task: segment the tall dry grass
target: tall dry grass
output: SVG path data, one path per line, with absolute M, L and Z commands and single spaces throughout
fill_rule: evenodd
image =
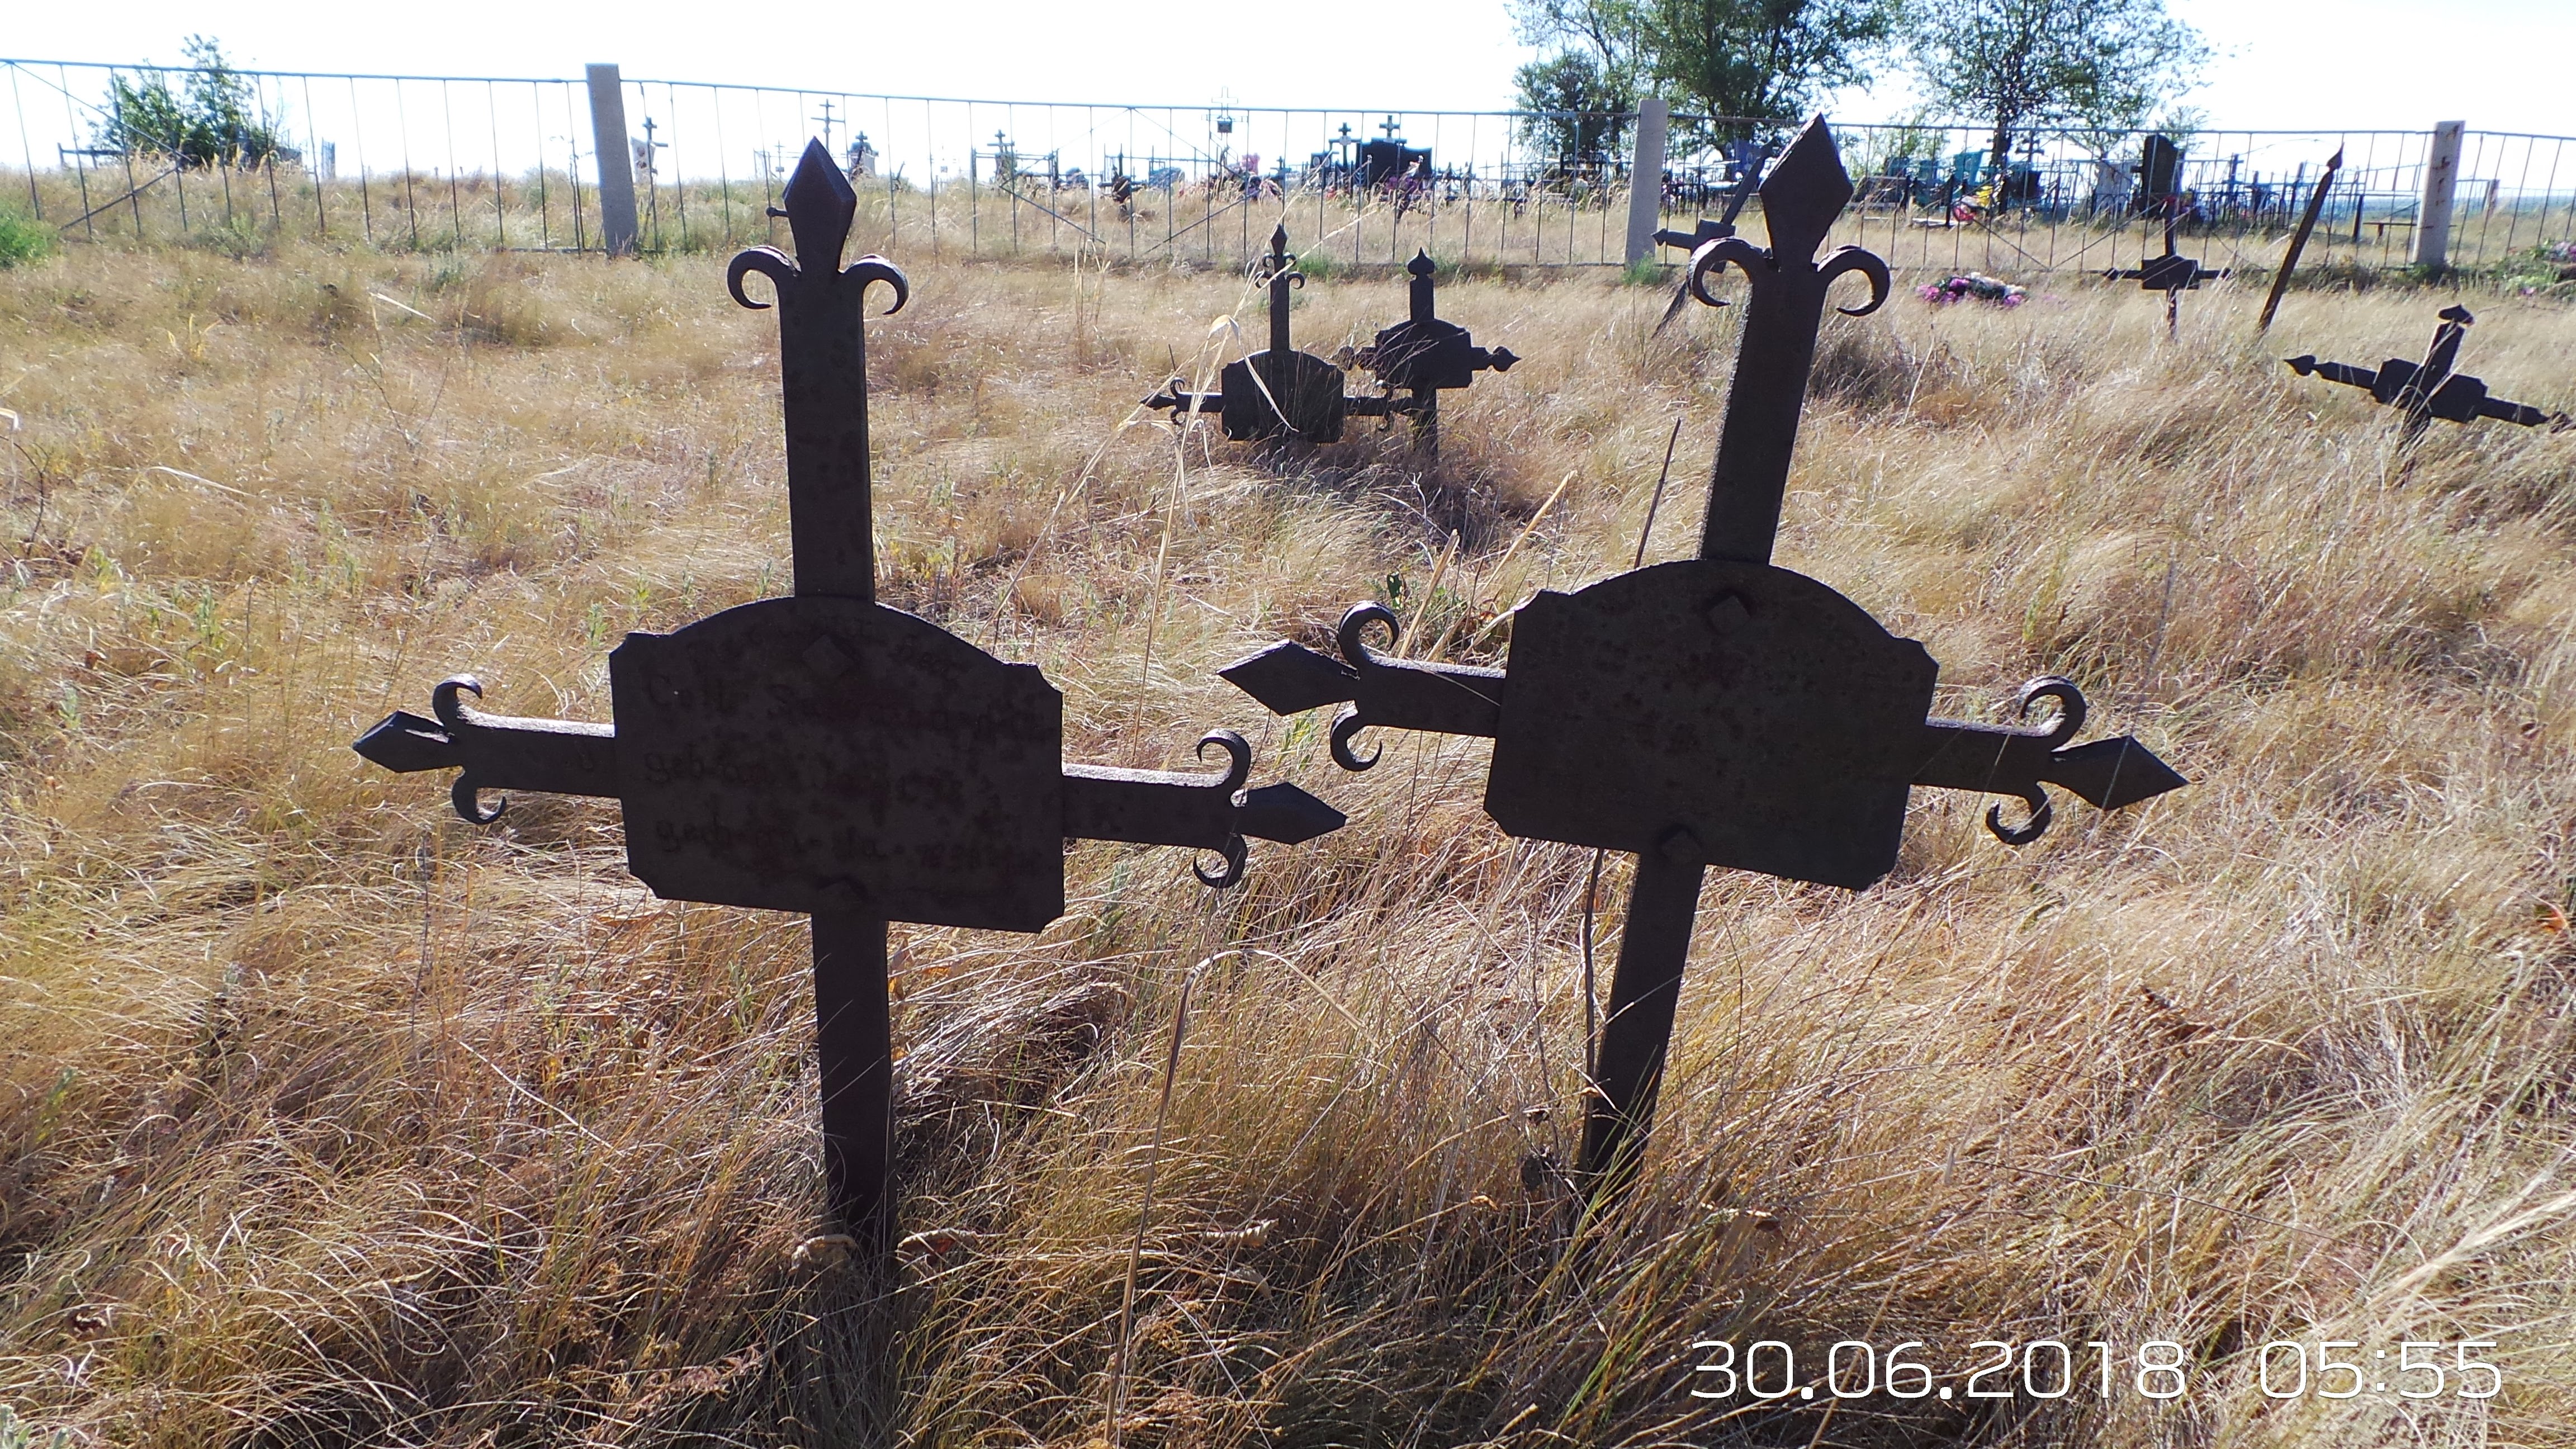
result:
M 1943 660 L 1945 710 L 1999 718 L 2021 678 L 2058 670 L 2198 783 L 2012 852 L 1984 834 L 1981 802 L 1920 795 L 1900 868 L 1867 894 L 1713 876 L 1651 1160 L 1622 1209 L 1575 1227 L 1559 1175 L 1577 1137 L 1586 852 L 1502 838 L 1479 811 L 1483 744 L 1400 735 L 1367 777 L 1331 768 L 1316 718 L 1271 722 L 1209 671 L 1281 631 L 1315 639 L 1353 598 L 1395 599 L 1426 650 L 1499 655 L 1493 613 L 1627 565 L 1672 419 L 1688 420 L 1652 557 L 1687 548 L 1734 339 L 1724 312 L 1649 334 L 1663 297 L 1594 280 L 1450 285 L 1442 310 L 1530 359 L 1450 405 L 1446 466 L 1417 477 L 1391 438 L 1271 461 L 1138 422 L 1133 399 L 1261 330 L 1243 286 L 1208 275 L 916 266 L 913 306 L 871 327 L 884 592 L 1061 684 L 1074 759 L 1179 765 L 1200 730 L 1231 724 L 1353 822 L 1308 848 L 1260 848 L 1240 890 L 1204 893 L 1177 852 L 1085 844 L 1068 855 L 1068 917 L 1035 938 L 897 926 L 905 1287 L 866 1302 L 819 1231 L 804 927 L 795 918 L 658 902 L 624 874 L 613 806 L 522 797 L 496 830 L 460 825 L 435 781 L 376 773 L 345 748 L 366 723 L 467 667 L 507 712 L 606 718 L 604 652 L 619 636 L 787 588 L 772 322 L 726 303 L 714 263 L 400 259 L 292 248 L 268 259 L 80 251 L 0 280 L 0 406 L 11 410 L 0 658 L 0 1394 L 15 1435 L 83 1444 L 2518 1444 L 2576 1444 L 2570 766 L 2576 735 L 2576 436 L 2442 428 L 2405 472 L 2366 401 L 2280 369 L 2280 350 L 2365 360 L 2421 347 L 2431 296 L 2297 297 L 2264 347 L 2243 292 L 2194 295 L 2175 347 L 2151 297 L 2081 286 L 2007 314 L 1916 306 L 1828 329 L 1781 556 L 1846 591 Z M 1774 1403 L 1692 1398 L 1705 1339 L 1904 1342 L 1960 1366 L 1977 1338 L 2187 1344 L 2184 1397 Z M 2497 1339 L 2498 1398 L 2266 1400 L 2253 1356 L 2272 1339 Z M 2495 300 L 2468 351 L 2500 394 L 2568 407 L 2569 315 Z M 1299 337 L 1327 352 L 1399 314 L 1393 283 L 1354 279 L 1300 294 Z M 1122 1296 L 1151 1171 L 1120 1423 L 1105 1422 Z M 1173 1009 L 1188 979 L 1192 1011 L 1161 1116 Z M 1625 877 L 1614 863 L 1593 929 L 1611 942 Z

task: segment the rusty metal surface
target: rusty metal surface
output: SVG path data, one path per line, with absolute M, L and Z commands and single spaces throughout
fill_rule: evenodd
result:
M 1842 246 L 1818 262 L 1815 255 L 1854 190 L 1821 117 L 1802 130 L 1759 187 L 1772 240 L 1766 249 L 1732 235 L 1705 243 L 1694 253 L 1687 281 L 1694 296 L 1711 307 L 1724 304 L 1706 289 L 1709 276 L 1731 264 L 1743 270 L 1748 282 L 1740 360 L 1733 377 L 1711 483 L 1700 557 L 1766 564 L 1772 550 L 1828 288 L 1842 275 L 1865 277 L 1871 292 L 1864 305 L 1839 309 L 1845 316 L 1867 316 L 1887 300 L 1892 283 L 1884 260 L 1859 246 Z
M 1816 581 L 1780 568 L 1720 560 L 1681 560 L 1621 574 L 1572 594 L 1540 592 L 1515 617 L 1508 681 L 1484 806 L 1509 835 L 1638 853 L 1660 850 L 1677 862 L 1738 869 L 1857 889 L 1876 882 L 1893 865 L 1904 825 L 1911 761 L 1934 690 L 1938 667 L 1918 642 L 1893 636 L 1855 604 Z
M 802 595 L 730 608 L 666 635 L 631 633 L 610 657 L 630 870 L 666 898 L 784 910 L 857 911 L 887 919 L 1016 931 L 1038 931 L 1062 912 L 1061 696 L 1034 666 L 1004 663 L 919 617 L 855 599 Z
M 2464 424 L 2482 417 L 2528 427 L 2549 424 L 2564 429 L 2568 419 L 2533 406 L 2492 397 L 2481 379 L 2454 371 L 2458 352 L 2474 314 L 2455 304 L 2437 313 L 2440 323 L 2422 363 L 2390 358 L 2374 369 L 2317 360 L 2312 354 L 2286 359 L 2287 365 L 2301 376 L 2313 376 L 2369 391 L 2376 402 L 2397 408 L 2404 418 L 2401 440 L 2411 444 L 2435 418 Z
M 738 253 L 728 268 L 727 287 L 739 305 L 757 310 L 771 306 L 748 297 L 742 283 L 754 271 L 769 278 L 777 293 L 795 592 L 873 600 L 872 491 L 862 304 L 870 286 L 883 281 L 894 293 L 888 312 L 899 311 L 910 295 L 905 276 L 882 257 L 868 255 L 844 268 L 839 264 L 855 209 L 855 192 L 823 146 L 811 142 L 781 195 L 797 251 L 794 259 L 766 245 Z

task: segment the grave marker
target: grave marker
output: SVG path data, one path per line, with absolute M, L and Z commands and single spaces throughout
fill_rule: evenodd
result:
M 433 719 L 396 711 L 354 744 L 361 756 L 398 773 L 459 767 L 451 798 L 460 816 L 483 825 L 500 818 L 508 800 L 483 809 L 481 791 L 518 789 L 619 799 L 631 870 L 664 898 L 812 914 L 828 1207 L 883 1269 L 893 1244 L 887 1174 L 891 1072 L 886 923 L 890 920 L 1023 932 L 1040 930 L 1064 911 L 1062 841 L 1079 838 L 1191 847 L 1219 854 L 1221 870 L 1192 869 L 1211 887 L 1239 880 L 1249 836 L 1294 844 L 1340 827 L 1342 815 L 1288 783 L 1245 791 L 1251 748 L 1230 730 L 1202 738 L 1229 756 L 1221 775 L 1062 765 L 1062 696 L 1035 666 L 1002 661 L 928 621 L 876 602 L 862 300 L 872 283 L 890 284 L 898 311 L 909 294 L 903 274 L 876 255 L 840 267 L 856 195 L 819 141 L 808 145 L 783 197 L 797 256 L 758 246 L 733 259 L 727 287 L 741 306 L 766 309 L 742 290 L 750 272 L 769 276 L 777 293 L 795 594 L 732 607 L 666 634 L 630 633 L 609 658 L 615 724 L 486 715 L 464 700 L 483 691 L 472 676 L 454 676 L 433 689 Z
M 2405 414 L 2400 446 L 2411 446 L 2435 418 L 2464 424 L 2483 417 L 2529 427 L 2549 423 L 2563 430 L 2570 420 L 2535 407 L 2491 397 L 2482 379 L 2453 371 L 2458 350 L 2474 317 L 2466 308 L 2454 304 L 2437 314 L 2440 324 L 2421 364 L 2391 357 L 2374 369 L 2317 360 L 2312 354 L 2286 359 L 2286 365 L 2302 377 L 2313 375 L 2370 391 L 2374 401 L 2399 408 Z
M 2022 798 L 2030 814 L 2017 826 L 1990 808 L 1986 824 L 2008 844 L 2036 840 L 2053 818 L 2043 784 L 2057 784 L 2103 809 L 2121 808 L 2187 782 L 2128 737 L 2069 747 L 2086 714 L 2082 693 L 2067 679 L 2034 679 L 2020 693 L 2023 714 L 2045 699 L 2059 706 L 2055 720 L 2032 729 L 1927 718 L 1938 667 L 1919 642 L 1898 637 L 1827 585 L 1769 563 L 1827 290 L 1835 277 L 1858 273 L 1873 286 L 1862 316 L 1885 301 L 1891 282 L 1883 260 L 1855 246 L 1813 258 L 1853 190 L 1821 117 L 1804 129 L 1761 187 L 1773 244 L 1767 251 L 1731 236 L 1696 249 L 1690 286 L 1706 303 L 1706 275 L 1730 263 L 1746 271 L 1751 290 L 1698 557 L 1624 572 L 1571 594 L 1542 591 L 1516 614 L 1506 670 L 1382 657 L 1365 640 L 1371 624 L 1397 629 L 1388 609 L 1363 603 L 1340 621 L 1340 662 L 1283 640 L 1221 672 L 1279 715 L 1343 702 L 1329 742 L 1344 769 L 1370 768 L 1350 747 L 1358 730 L 1381 726 L 1494 738 L 1485 809 L 1509 835 L 1636 853 L 1638 862 L 1587 1119 L 1580 1170 L 1599 1188 L 1625 1177 L 1653 1110 L 1705 870 L 1714 866 L 1863 889 L 1894 866 L 1911 787 L 1962 789 Z
M 1438 445 L 1438 391 L 1468 387 L 1478 371 L 1507 372 L 1519 359 L 1506 348 L 1476 348 L 1468 331 L 1435 316 L 1435 264 L 1422 252 L 1410 264 L 1409 319 L 1384 330 L 1356 357 L 1388 391 L 1382 395 L 1344 395 L 1344 369 L 1331 360 L 1294 348 L 1291 338 L 1289 293 L 1306 280 L 1287 251 L 1284 224 L 1274 229 L 1269 253 L 1256 264 L 1269 289 L 1269 347 L 1224 367 L 1214 392 L 1193 392 L 1177 376 L 1142 405 L 1183 415 L 1215 413 L 1227 438 L 1237 441 L 1293 440 L 1318 445 L 1340 441 L 1346 418 L 1408 416 L 1412 421 L 1414 450 L 1435 457 Z
M 2105 270 L 2106 280 L 2136 279 L 2144 290 L 2164 292 L 2169 337 L 2178 333 L 2179 296 L 2183 291 L 2197 289 L 2203 281 L 2229 277 L 2229 269 L 2212 270 L 2201 267 L 2196 259 L 2177 254 L 2176 231 L 2180 198 L 2168 198 L 2163 204 L 2163 254 L 2143 259 L 2139 268 Z

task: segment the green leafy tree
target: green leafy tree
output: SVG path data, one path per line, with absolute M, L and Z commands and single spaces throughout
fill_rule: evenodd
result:
M 1522 40 L 1591 59 L 1612 90 L 1660 93 L 1682 110 L 1722 119 L 1683 130 L 1684 136 L 1703 141 L 1742 136 L 1769 123 L 1795 122 L 1830 89 L 1867 83 L 1872 62 L 1898 27 L 1896 0 L 1513 0 Z
M 1560 173 L 1586 168 L 1597 170 L 1618 153 L 1636 98 L 1593 52 L 1569 49 L 1522 66 L 1516 75 L 1522 144 L 1552 159 Z
M 182 89 L 174 90 L 167 72 L 147 69 L 133 77 L 111 74 L 109 118 L 101 129 L 100 144 L 120 150 L 167 157 L 194 170 L 216 166 L 249 167 L 297 158 L 283 143 L 276 121 L 260 109 L 253 85 L 229 65 L 216 39 L 190 35 L 182 47 L 189 62 Z
M 2095 134 L 2129 130 L 2191 87 L 2210 52 L 2196 30 L 2168 14 L 2162 0 L 1911 0 L 1906 29 L 1912 63 L 1933 101 L 1991 126 L 1991 166 L 2001 174 L 2017 134 L 2029 128 L 2067 124 Z

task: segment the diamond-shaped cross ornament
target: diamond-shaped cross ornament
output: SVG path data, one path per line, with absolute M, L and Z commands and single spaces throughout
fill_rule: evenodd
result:
M 622 809 L 630 869 L 662 898 L 810 913 L 818 1022 L 826 1192 L 830 1211 L 881 1270 L 891 1255 L 888 920 L 1026 932 L 1040 930 L 1064 912 L 1063 841 L 1078 838 L 1190 847 L 1221 856 L 1219 868 L 1193 870 L 1217 888 L 1241 878 L 1248 836 L 1295 844 L 1342 826 L 1343 815 L 1289 783 L 1245 790 L 1252 751 L 1237 733 L 1217 730 L 1199 742 L 1228 756 L 1225 772 L 1206 775 L 1062 764 L 1063 696 L 1034 665 L 1005 662 L 921 617 L 876 603 L 862 301 L 871 284 L 889 284 L 897 311 L 909 296 L 905 276 L 877 255 L 840 266 L 856 196 L 820 142 L 809 144 L 783 196 L 797 256 L 760 246 L 733 258 L 727 286 L 741 306 L 766 309 L 742 289 L 755 271 L 774 283 L 779 324 L 795 594 L 736 606 L 664 634 L 630 633 L 609 658 L 614 725 L 487 715 L 465 702 L 482 687 L 463 675 L 433 690 L 433 720 L 397 711 L 355 743 L 360 755 L 396 772 L 459 768 L 452 801 L 468 821 L 491 823 L 508 803 L 482 808 L 482 790 L 515 789 L 617 798 Z
M 1571 593 L 1540 591 L 1514 615 L 1505 670 L 1385 658 L 1368 647 L 1371 626 L 1397 627 L 1389 610 L 1363 603 L 1341 619 L 1338 662 L 1292 642 L 1277 643 L 1221 672 L 1278 714 L 1343 703 L 1330 737 L 1336 762 L 1358 771 L 1376 762 L 1351 750 L 1355 732 L 1378 725 L 1494 738 L 1485 810 L 1508 835 L 1635 853 L 1638 863 L 1588 1099 L 1581 1170 L 1598 1189 L 1625 1179 L 1649 1120 L 1671 1030 L 1704 871 L 1715 866 L 1861 890 L 1895 865 L 1911 787 L 1962 789 L 2018 797 L 2029 811 L 2018 826 L 1989 809 L 1988 828 L 2011 845 L 2038 839 L 2054 814 L 2042 785 L 2055 784 L 2106 810 L 2133 804 L 2187 782 L 2128 737 L 2070 746 L 2087 713 L 2074 683 L 2050 676 L 2023 686 L 2021 710 L 2053 701 L 2054 719 L 2019 729 L 1927 717 L 1938 667 L 1920 643 L 1895 636 L 1827 584 L 1769 563 L 1828 287 L 1846 273 L 1867 278 L 1873 295 L 1849 316 L 1875 311 L 1891 288 L 1885 262 L 1857 246 L 1814 257 L 1853 190 L 1822 117 L 1804 128 L 1761 187 L 1771 247 L 1724 235 L 1695 248 L 1689 286 L 1706 303 L 1708 277 L 1731 263 L 1751 281 L 1698 557 L 1631 570 Z

